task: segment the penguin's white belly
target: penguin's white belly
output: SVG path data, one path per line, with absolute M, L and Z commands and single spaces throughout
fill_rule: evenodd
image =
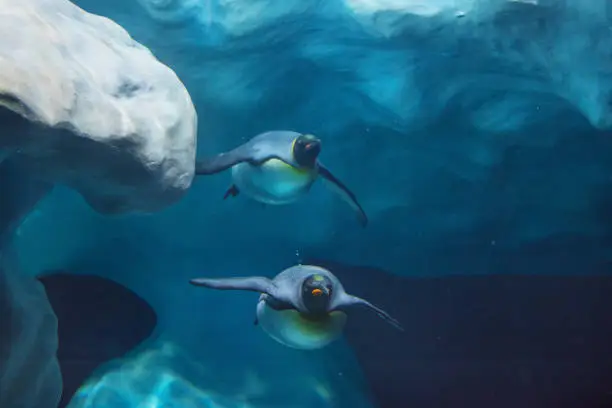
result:
M 297 169 L 277 159 L 271 159 L 259 166 L 254 166 L 247 163 L 240 163 L 232 167 L 232 175 L 234 184 L 238 187 L 239 191 L 262 203 L 278 205 L 291 203 L 307 192 L 310 188 L 316 177 L 316 172 L 312 170 L 305 170 Z
M 329 314 L 327 318 L 315 321 L 306 319 L 300 315 L 300 313 L 294 310 L 288 310 L 278 311 L 271 308 L 263 300 L 258 303 L 257 310 L 257 316 L 260 327 L 271 337 L 278 342 L 290 348 L 309 350 L 322 348 L 337 339 L 341 336 L 346 323 L 347 315 L 343 312 L 339 311 L 335 311 Z

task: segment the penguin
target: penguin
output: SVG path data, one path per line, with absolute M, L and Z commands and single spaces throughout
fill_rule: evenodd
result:
M 200 160 L 196 163 L 195 175 L 208 175 L 218 173 L 231 168 L 233 183 L 224 195 L 224 200 L 230 196 L 235 197 L 242 192 L 253 199 L 263 204 L 280 205 L 292 203 L 307 193 L 320 175 L 325 180 L 328 187 L 347 203 L 354 211 L 360 224 L 364 227 L 368 224 L 368 218 L 355 195 L 318 160 L 321 149 L 321 140 L 313 135 L 284 130 L 261 133 L 234 149 L 211 158 Z
M 348 309 L 355 306 L 363 306 L 373 311 L 400 331 L 405 331 L 400 323 L 383 310 L 364 299 L 347 293 L 339 279 L 330 271 L 322 267 L 310 265 L 295 265 L 284 270 L 272 279 L 258 276 L 214 279 L 208 278 L 196 278 L 190 280 L 191 285 L 221 290 L 237 290 L 257 292 L 260 294 L 256 308 L 256 316 L 254 324 L 259 326 L 273 339 L 287 347 L 304 350 L 318 349 L 326 346 L 341 336 L 346 323 Z

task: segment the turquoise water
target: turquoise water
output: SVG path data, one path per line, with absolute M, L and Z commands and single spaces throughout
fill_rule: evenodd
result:
M 384 406 L 373 392 L 354 334 L 317 351 L 294 350 L 277 343 L 253 324 L 257 294 L 208 290 L 188 285 L 193 277 L 273 276 L 290 266 L 316 259 L 373 267 L 394 276 L 442 279 L 450 275 L 609 275 L 612 201 L 611 118 L 612 67 L 610 57 L 612 11 L 605 1 L 568 2 L 562 5 L 539 1 L 293 0 L 84 0 L 72 2 L 61 0 L 22 0 L 29 10 L 15 0 L 4 0 L 0 14 L 0 33 L 16 32 L 0 51 L 0 81 L 3 133 L 0 137 L 0 163 L 24 165 L 0 171 L 0 214 L 6 275 L 33 277 L 55 270 L 107 278 L 131 289 L 154 309 L 158 320 L 151 337 L 119 358 L 104 361 L 75 394 L 69 408 L 201 408 L 404 407 L 402 402 Z M 318 136 L 323 144 L 319 159 L 355 194 L 370 220 L 362 229 L 348 205 L 318 180 L 297 202 L 282 206 L 262 205 L 243 195 L 222 199 L 232 182 L 230 172 L 193 177 L 195 161 L 231 150 L 261 132 L 286 129 Z M 59 386 L 53 373 L 29 391 L 34 402 L 13 408 L 55 408 Z M 410 348 L 410 328 L 402 341 L 382 323 L 371 322 L 352 332 L 383 333 Z M 381 288 L 378 306 L 396 312 L 408 310 L 410 299 L 387 301 Z M 347 288 L 356 294 L 378 286 L 374 280 Z M 107 30 L 106 24 L 122 26 L 125 36 Z M 49 309 L 39 292 L 37 312 Z M 6 354 L 20 355 L 15 341 Z M 36 38 L 36 23 L 48 31 Z M 53 360 L 52 340 L 45 355 Z

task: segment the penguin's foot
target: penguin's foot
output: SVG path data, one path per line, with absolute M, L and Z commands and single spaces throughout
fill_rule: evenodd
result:
M 223 198 L 224 200 L 228 198 L 229 196 L 236 197 L 240 192 L 238 188 L 234 185 L 231 185 L 227 191 L 226 192 Z
M 256 327 L 258 324 L 258 319 L 256 316 L 253 323 Z

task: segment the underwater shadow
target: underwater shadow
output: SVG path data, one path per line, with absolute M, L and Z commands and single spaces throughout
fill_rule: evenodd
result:
M 432 278 L 411 278 L 395 275 L 376 268 L 360 267 L 319 260 L 309 260 L 313 264 L 327 267 L 342 280 L 346 288 L 356 295 L 365 297 L 397 318 L 407 330 L 400 335 L 366 311 L 357 311 L 347 323 L 346 338 L 355 352 L 380 408 L 468 406 L 474 408 L 554 407 L 559 408 L 602 408 L 612 406 L 612 352 L 610 348 L 612 341 L 612 276 L 561 276 L 507 275 L 454 276 Z
M 94 372 L 98 367 L 107 362 L 123 356 L 151 337 L 157 325 L 157 315 L 149 304 L 129 289 L 109 279 L 90 275 L 75 275 L 60 271 L 52 271 L 37 277 L 45 288 L 49 300 L 58 320 L 58 330 L 59 346 L 57 354 L 63 378 L 63 393 L 59 408 L 66 407 L 77 391 Z

